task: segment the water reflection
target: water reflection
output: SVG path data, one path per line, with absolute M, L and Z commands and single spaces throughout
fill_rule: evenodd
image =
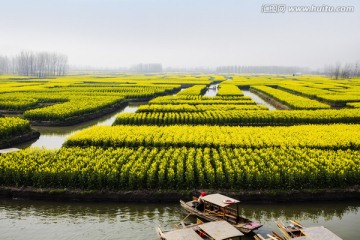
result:
M 283 218 L 290 219 L 307 220 L 316 221 L 320 216 L 326 220 L 330 221 L 334 218 L 342 218 L 346 215 L 350 213 L 356 214 L 359 211 L 360 203 L 346 204 L 325 203 L 316 203 L 306 203 L 286 204 L 285 206 L 281 204 L 257 205 L 249 205 L 245 208 L 242 209 L 242 214 L 257 219 L 262 219 L 265 221 L 269 221 L 272 219 Z M 272 210 L 263 210 L 270 208 Z
M 18 201 L 11 201 L 5 200 L 0 202 L 0 236 L 5 237 L 4 239 L 24 239 L 25 235 L 27 239 L 88 239 L 156 239 L 155 228 L 158 224 L 165 225 L 177 223 L 182 216 L 180 209 L 175 206 L 164 205 L 126 204 L 111 204 L 53 203 Z
M 54 203 L 18 200 L 0 200 L 0 233 L 1 239 L 25 239 L 50 239 L 55 240 L 70 239 L 85 240 L 100 239 L 156 239 L 155 227 L 159 225 L 166 229 L 174 228 L 186 215 L 178 204 L 135 204 L 113 203 Z M 360 220 L 360 202 L 348 203 L 307 203 L 285 204 L 242 204 L 242 214 L 250 218 L 261 222 L 265 225 L 257 232 L 265 235 L 276 229 L 274 220 L 279 218 L 285 221 L 289 219 L 297 219 L 307 226 L 323 225 L 344 239 L 356 239 L 360 235 L 360 231 L 357 227 Z

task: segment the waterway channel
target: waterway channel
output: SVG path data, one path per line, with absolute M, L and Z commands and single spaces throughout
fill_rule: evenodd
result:
M 276 110 L 276 108 L 272 105 L 261 98 L 257 95 L 253 93 L 248 90 L 240 90 L 243 92 L 244 96 L 252 97 L 250 98 L 258 104 L 263 105 L 267 107 L 268 107 L 269 110 Z
M 155 204 L 85 203 L 42 202 L 23 200 L 8 200 L 0 199 L 0 239 L 13 240 L 37 240 L 41 239 L 62 240 L 136 240 L 157 240 L 155 228 L 160 225 L 165 229 L 173 229 L 186 215 L 177 203 L 171 204 Z M 265 204 L 242 204 L 242 214 L 247 217 L 260 222 L 265 225 L 256 232 L 265 235 L 277 229 L 273 221 L 279 218 L 284 222 L 290 219 L 297 219 L 306 226 L 316 226 L 321 225 L 326 227 L 345 240 L 352 240 L 359 239 L 360 233 L 359 223 L 360 219 L 360 203 L 344 202 L 336 203 L 319 202 L 315 203 Z M 254 238 L 246 237 L 246 240 Z
M 92 126 L 111 126 L 115 120 L 117 115 L 121 113 L 134 113 L 138 109 L 138 105 L 130 105 L 120 110 L 115 112 L 114 112 L 93 120 L 79 124 L 71 126 L 61 127 L 53 127 L 33 126 L 32 128 L 40 132 L 41 136 L 37 140 L 13 146 L 19 148 L 36 147 L 52 149 L 60 148 L 69 136 L 81 130 L 83 130 Z
M 218 85 L 220 84 L 214 84 L 210 85 L 207 89 L 207 90 L 204 95 L 206 97 L 213 97 L 217 95 L 218 89 Z

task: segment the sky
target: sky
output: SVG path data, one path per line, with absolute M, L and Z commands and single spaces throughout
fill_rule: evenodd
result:
M 101 67 L 124 67 L 139 63 L 161 63 L 165 66 L 180 67 L 239 65 L 295 66 L 318 68 L 328 64 L 343 63 L 352 63 L 360 61 L 360 0 L 315 0 L 311 1 L 305 0 L 180 0 L 0 0 L 0 55 L 13 56 L 23 50 L 32 51 L 46 51 L 67 54 L 70 65 Z M 355 11 L 350 13 L 316 12 L 288 12 L 287 7 L 292 6 L 312 6 L 353 6 Z M 287 4 L 285 13 L 263 13 L 262 9 L 270 4 Z

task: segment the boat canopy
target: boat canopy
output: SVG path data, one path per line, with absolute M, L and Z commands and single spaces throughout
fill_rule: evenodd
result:
M 205 232 L 210 236 L 216 240 L 221 240 L 226 239 L 243 236 L 244 234 L 234 227 L 229 223 L 225 221 L 217 221 L 213 222 L 210 222 L 199 225 L 198 227 Z
M 188 239 L 197 240 L 204 240 L 191 228 L 187 228 L 185 229 L 181 229 L 168 232 L 164 233 L 163 234 L 166 240 L 190 240 Z
M 211 194 L 203 197 L 201 198 L 205 201 L 221 207 L 226 207 L 230 205 L 235 203 L 239 203 L 240 201 L 237 200 L 220 194 Z
M 326 228 L 322 226 L 317 226 L 319 227 L 312 227 L 301 229 L 301 230 L 307 238 L 306 239 L 326 240 L 342 240 L 342 239 L 332 232 Z

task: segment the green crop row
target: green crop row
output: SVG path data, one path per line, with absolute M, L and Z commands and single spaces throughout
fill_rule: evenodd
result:
M 239 100 L 215 100 L 217 99 L 211 100 L 181 100 L 183 99 L 178 100 L 174 99 L 175 100 L 162 101 L 164 100 L 159 101 L 156 99 L 153 100 L 148 103 L 151 104 L 168 104 L 177 105 L 181 104 L 196 105 L 241 105 L 256 105 L 256 102 L 252 101 L 254 100 L 250 100 L 243 98 L 245 99 Z
M 282 84 L 278 86 L 279 89 L 283 89 L 287 91 L 307 97 L 313 98 L 318 97 L 316 96 L 320 94 L 323 95 L 332 94 L 332 92 L 328 90 L 320 89 L 312 87 L 310 87 L 298 84 Z
M 106 97 L 103 96 L 99 97 L 86 98 L 82 97 L 73 97 L 71 101 L 59 104 L 52 105 L 47 107 L 29 110 L 24 113 L 24 117 L 30 120 L 37 121 L 67 121 L 77 117 L 82 116 L 86 114 L 91 114 L 100 111 L 105 108 L 115 106 L 123 101 L 124 97 Z
M 205 90 L 206 89 L 206 85 L 195 85 L 193 86 L 188 88 L 178 93 L 177 95 L 193 95 L 197 96 L 202 94 Z
M 31 127 L 29 121 L 20 118 L 10 117 L 0 117 L 0 144 L 2 140 L 6 140 L 13 137 L 27 133 L 31 131 Z
M 329 86 L 325 89 L 321 84 L 308 84 L 304 85 L 294 84 L 287 84 L 285 85 L 279 85 L 279 89 L 281 89 L 312 98 L 317 99 L 323 102 L 326 102 L 333 105 L 340 105 L 338 104 L 344 105 L 348 102 L 360 102 L 360 94 L 359 87 L 355 85 L 342 85 L 342 87 L 338 86 L 332 86 L 334 87 Z
M 75 146 L 86 147 L 95 146 L 107 148 L 110 147 L 174 147 L 230 147 L 253 148 L 284 147 L 303 147 L 325 149 L 360 149 L 360 125 L 308 125 L 284 127 L 264 127 L 210 126 L 190 126 L 186 125 L 180 126 L 112 126 L 96 126 L 79 132 L 69 137 L 64 146 Z
M 251 100 L 251 97 L 245 96 L 211 96 L 213 97 L 198 95 L 176 95 L 174 96 L 164 96 L 158 97 L 150 101 L 155 103 L 158 102 L 165 102 L 177 100 L 200 100 L 204 101 L 221 100 Z
M 220 84 L 219 87 L 219 89 L 217 93 L 217 96 L 243 96 L 243 94 L 241 90 L 237 86 L 233 85 L 228 85 L 230 84 L 224 85 L 225 84 Z
M 138 108 L 137 112 L 192 112 L 201 112 L 219 110 L 225 111 L 230 110 L 265 110 L 269 109 L 265 106 L 261 105 L 242 105 L 220 104 L 212 105 L 210 104 L 206 105 L 202 104 L 197 105 L 181 104 L 152 104 L 150 105 L 143 105 Z
M 72 86 L 66 87 L 58 87 L 46 89 L 45 91 L 37 91 L 39 92 L 50 93 L 70 95 L 77 94 L 102 94 L 106 95 L 109 93 L 114 93 L 118 96 L 120 95 L 127 98 L 136 97 L 150 97 L 155 95 L 158 93 L 168 92 L 181 87 L 178 85 L 163 85 L 165 86 L 159 85 L 160 86 L 152 85 L 144 85 L 132 86 L 130 87 L 126 85 L 122 86 L 107 86 L 105 87 L 101 86 L 89 87 L 85 85 L 81 85 L 77 87 Z
M 324 188 L 353 186 L 360 182 L 360 152 L 356 150 L 326 150 L 303 148 L 264 148 L 260 149 L 242 148 L 149 148 L 141 147 L 136 149 L 128 148 L 113 148 L 105 149 L 92 147 L 90 148 L 63 148 L 58 150 L 30 149 L 8 154 L 0 155 L 0 185 L 13 186 L 30 186 L 43 188 L 69 188 L 102 190 L 107 189 L 183 189 L 206 188 L 239 189 L 283 189 Z
M 293 109 L 329 109 L 330 107 L 329 105 L 322 103 L 318 102 L 318 101 L 295 95 L 281 90 L 275 89 L 271 87 L 265 86 L 254 86 L 251 88 L 270 96 L 276 100 L 288 106 Z
M 359 109 L 343 109 L 341 110 L 312 110 L 282 111 L 240 110 L 218 111 L 196 112 L 157 112 L 151 113 L 119 114 L 116 119 L 114 125 L 173 125 L 177 124 L 198 125 L 245 125 L 249 126 L 284 125 L 315 124 L 348 123 L 360 123 L 360 113 Z
M 12 97 L 8 98 L 0 95 L 0 109 L 5 110 L 14 110 L 19 111 L 28 109 L 33 108 L 37 106 L 39 101 L 38 99 L 30 98 L 16 98 Z
M 0 94 L 0 109 L 4 110 L 19 111 L 30 110 L 25 113 L 25 117 L 32 120 L 41 120 L 45 121 L 62 120 L 72 117 L 91 112 L 102 106 L 109 106 L 104 102 L 114 103 L 114 99 L 134 98 L 153 97 L 163 93 L 174 89 L 174 87 L 149 87 L 149 89 L 143 86 L 141 87 L 128 88 L 124 87 L 122 92 L 118 92 L 106 91 L 102 92 L 100 87 L 98 92 L 92 91 L 85 87 L 79 89 L 85 91 L 69 91 L 68 87 L 66 91 L 59 90 L 64 88 L 49 89 L 43 90 L 6 93 Z M 47 106 L 50 104 L 57 104 L 52 106 Z
M 359 102 L 360 100 L 360 95 L 341 94 L 340 94 L 331 94 L 327 95 L 318 95 L 317 97 L 322 100 L 328 102 L 332 104 L 345 104 L 349 102 Z
M 353 102 L 351 103 L 347 103 L 346 106 L 352 108 L 360 108 L 360 102 Z

